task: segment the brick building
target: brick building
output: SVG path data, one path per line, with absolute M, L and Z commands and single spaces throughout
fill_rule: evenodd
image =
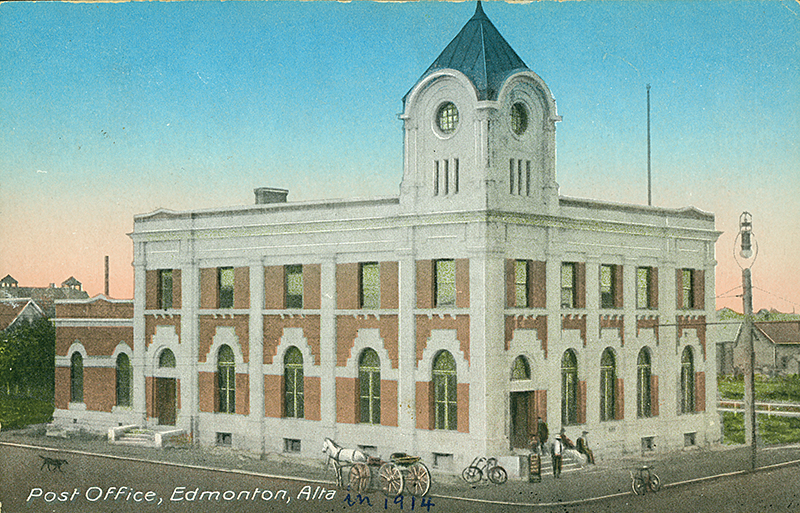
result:
M 403 99 L 404 171 L 399 196 L 373 199 L 287 202 L 287 190 L 257 188 L 255 205 L 180 212 L 162 210 L 134 217 L 135 288 L 132 309 L 130 339 L 116 333 L 100 337 L 59 333 L 58 421 L 117 425 L 115 414 L 145 425 L 176 425 L 204 444 L 223 444 L 259 453 L 281 451 L 317 457 L 325 436 L 385 457 L 392 451 L 416 453 L 442 471 L 459 471 L 477 454 L 508 455 L 526 446 L 538 415 L 573 438 L 588 429 L 598 456 L 716 443 L 721 435 L 716 409 L 715 344 L 706 342 L 706 317 L 714 315 L 715 216 L 692 208 L 672 209 L 560 197 L 555 172 L 555 125 L 560 120 L 550 88 L 518 56 L 478 6 L 475 14 Z M 85 365 L 82 402 L 64 403 L 68 364 L 77 352 L 95 364 L 96 382 Z M 129 407 L 115 407 L 108 396 L 118 355 L 127 354 L 132 370 Z

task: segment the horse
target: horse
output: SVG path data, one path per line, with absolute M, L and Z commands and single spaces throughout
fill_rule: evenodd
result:
M 330 438 L 325 438 L 323 442 L 322 452 L 327 455 L 327 460 L 326 465 L 332 460 L 339 464 L 343 462 L 348 463 L 367 463 L 369 460 L 369 456 L 363 452 L 357 449 L 347 449 L 343 448 Z

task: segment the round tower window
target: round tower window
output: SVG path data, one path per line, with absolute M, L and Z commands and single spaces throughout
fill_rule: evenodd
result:
M 451 102 L 447 102 L 440 106 L 437 115 L 437 125 L 440 131 L 445 134 L 450 134 L 454 132 L 458 123 L 458 111 L 455 105 Z
M 528 124 L 528 113 L 526 107 L 521 103 L 515 103 L 511 109 L 511 127 L 513 132 L 517 135 L 522 135 L 527 130 Z

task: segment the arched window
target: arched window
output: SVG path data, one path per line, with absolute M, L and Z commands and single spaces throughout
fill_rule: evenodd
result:
M 116 405 L 123 407 L 131 407 L 131 379 L 132 373 L 130 361 L 128 355 L 124 353 L 120 353 L 117 358 L 116 363 Z
M 227 345 L 222 345 L 219 350 L 218 355 L 218 387 L 219 407 L 218 411 L 222 413 L 235 413 L 235 365 L 234 354 L 231 348 Z
M 436 357 L 434 361 L 432 374 L 433 378 L 434 395 L 435 429 L 453 430 L 457 430 L 457 383 L 456 366 L 453 356 L 447 351 L 441 351 Z
M 71 358 L 71 371 L 70 376 L 71 380 L 70 397 L 70 401 L 73 402 L 79 403 L 83 402 L 83 359 L 81 354 L 76 351 Z
M 376 352 L 372 349 L 367 348 L 362 353 L 359 362 L 360 415 L 360 422 L 370 424 L 380 424 L 380 360 Z
M 637 414 L 639 418 L 652 416 L 651 399 L 651 372 L 652 374 L 650 351 L 645 347 L 640 350 L 637 363 Z
M 616 370 L 615 359 L 612 349 L 606 348 L 601 356 L 600 379 L 600 421 L 615 420 L 616 387 L 615 389 L 616 379 Z
M 520 355 L 514 360 L 512 368 L 511 379 L 512 381 L 523 380 L 529 380 L 531 377 L 530 367 L 526 358 Z
M 159 356 L 159 368 L 176 368 L 176 361 L 174 353 L 169 349 L 164 349 Z
M 302 354 L 298 348 L 293 346 L 286 353 L 284 359 L 285 411 L 285 416 L 295 418 L 304 418 L 304 387 L 303 358 Z
M 694 375 L 693 356 L 692 349 L 688 346 L 683 350 L 681 362 L 681 413 L 687 413 L 694 412 L 695 408 L 695 396 Z
M 561 371 L 562 379 L 562 425 L 572 425 L 577 424 L 577 416 L 578 410 L 577 406 L 578 392 L 578 373 L 577 358 L 573 350 L 567 350 L 562 357 Z

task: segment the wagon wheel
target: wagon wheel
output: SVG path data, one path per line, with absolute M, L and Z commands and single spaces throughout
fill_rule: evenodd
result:
M 358 492 L 366 492 L 369 488 L 371 477 L 371 473 L 369 467 L 363 463 L 354 463 L 349 472 L 349 489 Z
M 415 496 L 425 496 L 429 491 L 431 483 L 430 473 L 427 467 L 422 462 L 417 462 L 410 466 L 408 470 L 407 485 L 411 494 Z
M 398 495 L 403 491 L 404 485 L 404 479 L 401 470 L 395 465 L 391 463 L 385 463 L 379 468 L 378 476 L 380 488 L 386 496 L 394 497 Z

